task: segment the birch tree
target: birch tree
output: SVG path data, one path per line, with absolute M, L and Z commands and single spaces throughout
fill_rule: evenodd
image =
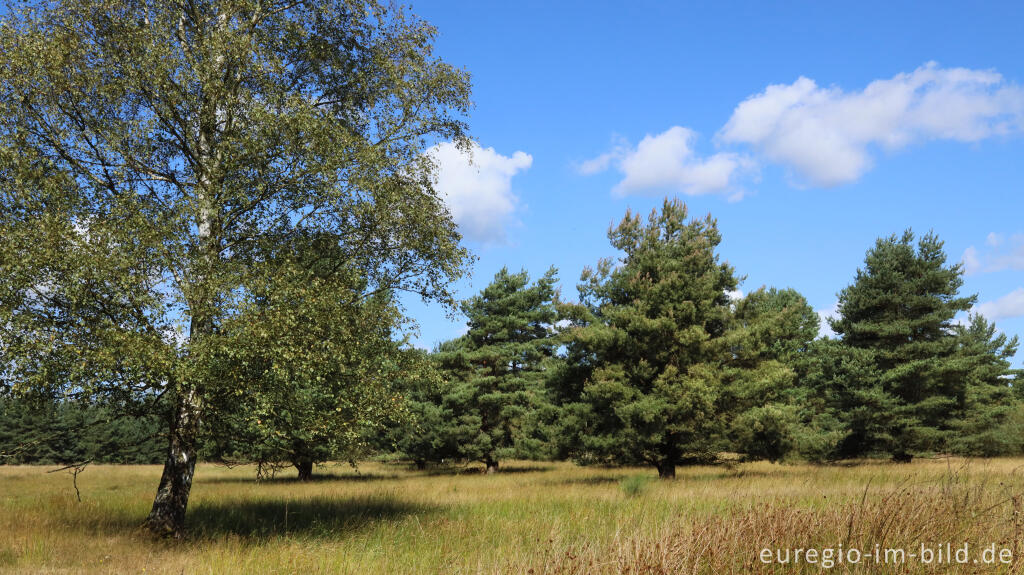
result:
M 262 347 L 261 357 L 292 353 L 292 337 L 277 351 L 275 330 L 317 328 L 289 320 L 286 303 L 328 309 L 386 292 L 410 292 L 451 305 L 448 285 L 463 273 L 469 257 L 433 183 L 434 167 L 422 150 L 440 140 L 466 143 L 465 115 L 469 106 L 469 76 L 431 55 L 433 28 L 403 11 L 374 2 L 277 0 L 46 0 L 9 5 L 0 27 L 0 343 L 3 379 L 14 390 L 39 389 L 80 397 L 155 396 L 166 409 L 167 457 L 147 526 L 155 533 L 181 536 L 203 422 L 224 408 L 219 399 L 244 392 L 232 354 L 246 336 Z M 311 270 L 307 258 L 291 258 L 283 248 L 313 237 L 332 246 Z M 257 299 L 274 293 L 276 317 L 269 321 Z M 331 322 L 330 316 L 312 314 L 303 322 Z

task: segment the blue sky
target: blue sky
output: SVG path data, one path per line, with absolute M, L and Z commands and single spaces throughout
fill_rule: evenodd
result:
M 438 27 L 436 54 L 472 74 L 476 106 L 469 121 L 479 147 L 471 165 L 446 145 L 434 149 L 441 170 L 439 182 L 477 260 L 471 279 L 458 284 L 459 297 L 473 296 L 503 266 L 540 276 L 551 265 L 558 267 L 564 299 L 574 300 L 581 268 L 613 253 L 605 233 L 629 208 L 646 213 L 669 195 L 684 199 L 695 217 L 711 212 L 724 236 L 718 253 L 747 278 L 741 287 L 744 294 L 763 285 L 796 288 L 822 313 L 835 306 L 837 292 L 850 283 L 875 239 L 910 228 L 919 233 L 934 230 L 945 243 L 949 260 L 967 263 L 964 292 L 978 294 L 979 308 L 1009 334 L 1024 333 L 1024 63 L 1024 3 L 809 3 L 721 2 L 692 5 L 664 2 L 415 2 L 411 10 Z M 462 320 L 448 321 L 439 307 L 409 302 L 409 312 L 420 322 L 419 344 L 426 347 L 462 333 Z

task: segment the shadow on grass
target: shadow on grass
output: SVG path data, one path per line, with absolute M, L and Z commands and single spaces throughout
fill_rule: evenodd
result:
M 345 499 L 324 497 L 260 499 L 222 499 L 211 501 L 197 501 L 189 505 L 186 520 L 187 541 L 198 541 L 233 536 L 255 540 L 287 535 L 326 539 L 343 537 L 375 525 L 414 515 L 424 516 L 440 511 L 440 506 L 411 503 L 389 495 L 380 495 Z M 55 525 L 72 532 L 111 535 L 123 535 L 134 532 L 147 539 L 150 534 L 142 527 L 146 514 L 126 508 L 121 509 L 99 508 L 94 505 L 70 506 L 53 516 Z
M 190 507 L 186 521 L 190 539 L 217 538 L 227 535 L 259 538 L 286 535 L 298 535 L 321 538 L 339 537 L 383 522 L 396 520 L 409 515 L 423 515 L 435 511 L 436 507 L 411 503 L 388 496 L 374 496 L 352 499 L 339 499 L 320 497 L 298 499 L 250 500 L 200 502 Z
M 270 485 L 276 485 L 293 483 L 298 485 L 322 482 L 363 482 L 383 480 L 392 480 L 402 478 L 397 474 L 357 473 L 339 473 L 322 472 L 313 474 L 312 478 L 305 482 L 301 482 L 294 474 L 281 473 L 272 478 L 259 480 L 253 475 L 249 476 L 200 478 L 196 479 L 196 483 L 260 483 Z
M 482 466 L 471 465 L 455 467 L 456 466 L 429 467 L 424 470 L 414 470 L 415 475 L 411 475 L 407 477 L 413 479 L 418 476 L 443 476 L 466 475 L 485 475 L 486 468 Z M 512 465 L 505 467 L 500 467 L 495 475 L 497 476 L 509 474 L 530 473 L 539 473 L 551 471 L 555 467 L 548 465 Z
M 572 478 L 550 481 L 549 483 L 553 485 L 569 485 L 592 486 L 602 485 L 619 482 L 625 477 L 621 475 L 617 476 L 601 475 L 602 476 L 597 476 L 582 478 Z
M 785 475 L 779 470 L 773 470 L 769 471 L 741 469 L 729 470 L 724 468 L 720 471 L 689 474 L 684 471 L 678 473 L 676 481 L 716 481 L 730 479 L 742 479 L 771 477 Z

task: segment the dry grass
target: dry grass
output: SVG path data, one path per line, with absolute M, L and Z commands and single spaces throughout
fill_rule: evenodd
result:
M 508 464 L 500 475 L 488 476 L 459 469 L 418 472 L 387 464 L 364 464 L 360 476 L 347 467 L 328 468 L 330 476 L 306 485 L 282 479 L 256 484 L 253 469 L 202 466 L 198 473 L 189 514 L 191 538 L 183 542 L 154 541 L 136 528 L 147 512 L 161 470 L 151 466 L 92 466 L 77 477 L 83 500 L 78 503 L 68 475 L 37 467 L 0 467 L 0 571 L 16 573 L 294 573 L 820 573 L 821 564 L 764 565 L 758 558 L 762 548 L 904 548 L 909 553 L 949 542 L 955 549 L 969 543 L 974 560 L 990 543 L 1024 554 L 1020 495 L 1024 494 L 1024 458 L 987 461 L 937 460 L 904 465 L 873 463 L 830 468 L 800 465 L 743 464 L 731 470 L 712 467 L 681 468 L 676 482 L 641 482 L 636 475 L 655 476 L 653 469 L 578 468 L 570 464 Z M 901 565 L 878 565 L 864 559 L 859 565 L 837 564 L 831 571 L 842 573 L 1024 573 L 1017 565 L 923 565 L 917 560 Z

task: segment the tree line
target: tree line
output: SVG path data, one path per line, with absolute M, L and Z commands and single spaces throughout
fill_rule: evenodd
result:
M 1010 366 L 1019 341 L 1002 334 L 981 315 L 956 316 L 969 311 L 977 298 L 961 295 L 962 265 L 948 263 L 940 240 L 932 233 L 916 238 L 910 231 L 877 240 L 851 284 L 839 293 L 838 318 L 828 320 L 837 337 L 819 339 L 819 317 L 796 290 L 762 287 L 742 297 L 731 297 L 739 282 L 736 272 L 718 257 L 720 235 L 711 216 L 687 221 L 686 205 L 668 200 L 646 218 L 629 213 L 608 235 L 620 257 L 604 259 L 582 273 L 578 304 L 559 301 L 553 269 L 531 285 L 527 273 L 502 270 L 480 294 L 461 304 L 469 326 L 466 335 L 439 345 L 429 357 L 442 376 L 434 386 L 408 388 L 407 395 L 417 418 L 391 435 L 399 452 L 420 464 L 455 459 L 479 460 L 492 472 L 505 457 L 570 458 L 581 463 L 643 464 L 656 467 L 661 477 L 673 477 L 678 464 L 718 461 L 725 452 L 747 459 L 830 461 L 868 456 L 907 461 L 918 455 L 945 453 L 979 456 L 1019 454 L 1024 444 L 1024 405 L 1013 384 L 1019 373 Z
M 532 282 L 527 272 L 499 271 L 489 285 L 459 306 L 467 321 L 467 333 L 426 353 L 392 340 L 390 332 L 381 331 L 372 351 L 359 351 L 355 379 L 385 377 L 400 409 L 361 425 L 349 415 L 341 427 L 325 425 L 339 391 L 291 381 L 273 385 L 272 411 L 259 407 L 266 397 L 241 398 L 230 416 L 205 432 L 202 453 L 223 462 L 258 462 L 263 473 L 294 465 L 301 480 L 312 477 L 314 463 L 389 454 L 408 459 L 421 469 L 432 463 L 476 461 L 493 474 L 506 459 L 571 459 L 582 464 L 652 465 L 665 478 L 673 477 L 677 465 L 720 462 L 723 458 L 823 461 L 884 456 L 900 462 L 935 453 L 986 456 L 1020 454 L 1024 448 L 1024 404 L 1014 385 L 1018 372 L 1009 365 L 1018 344 L 979 314 L 956 321 L 976 300 L 961 294 L 961 265 L 948 263 L 940 240 L 931 232 L 917 239 L 910 231 L 877 240 L 851 284 L 840 292 L 837 318 L 829 320 L 836 338 L 819 338 L 819 316 L 797 290 L 762 287 L 739 297 L 737 273 L 716 253 L 721 237 L 711 216 L 689 220 L 685 204 L 668 200 L 646 218 L 629 213 L 608 235 L 620 257 L 602 260 L 582 273 L 579 302 L 562 301 L 554 268 Z M 154 418 L 110 418 L 118 410 L 96 405 L 49 404 L 41 411 L 11 409 L 10 401 L 0 404 L 0 446 L 31 443 L 10 462 L 67 462 L 81 460 L 152 463 L 160 460 Z M 315 357 L 317 372 L 330 372 L 329 364 Z

